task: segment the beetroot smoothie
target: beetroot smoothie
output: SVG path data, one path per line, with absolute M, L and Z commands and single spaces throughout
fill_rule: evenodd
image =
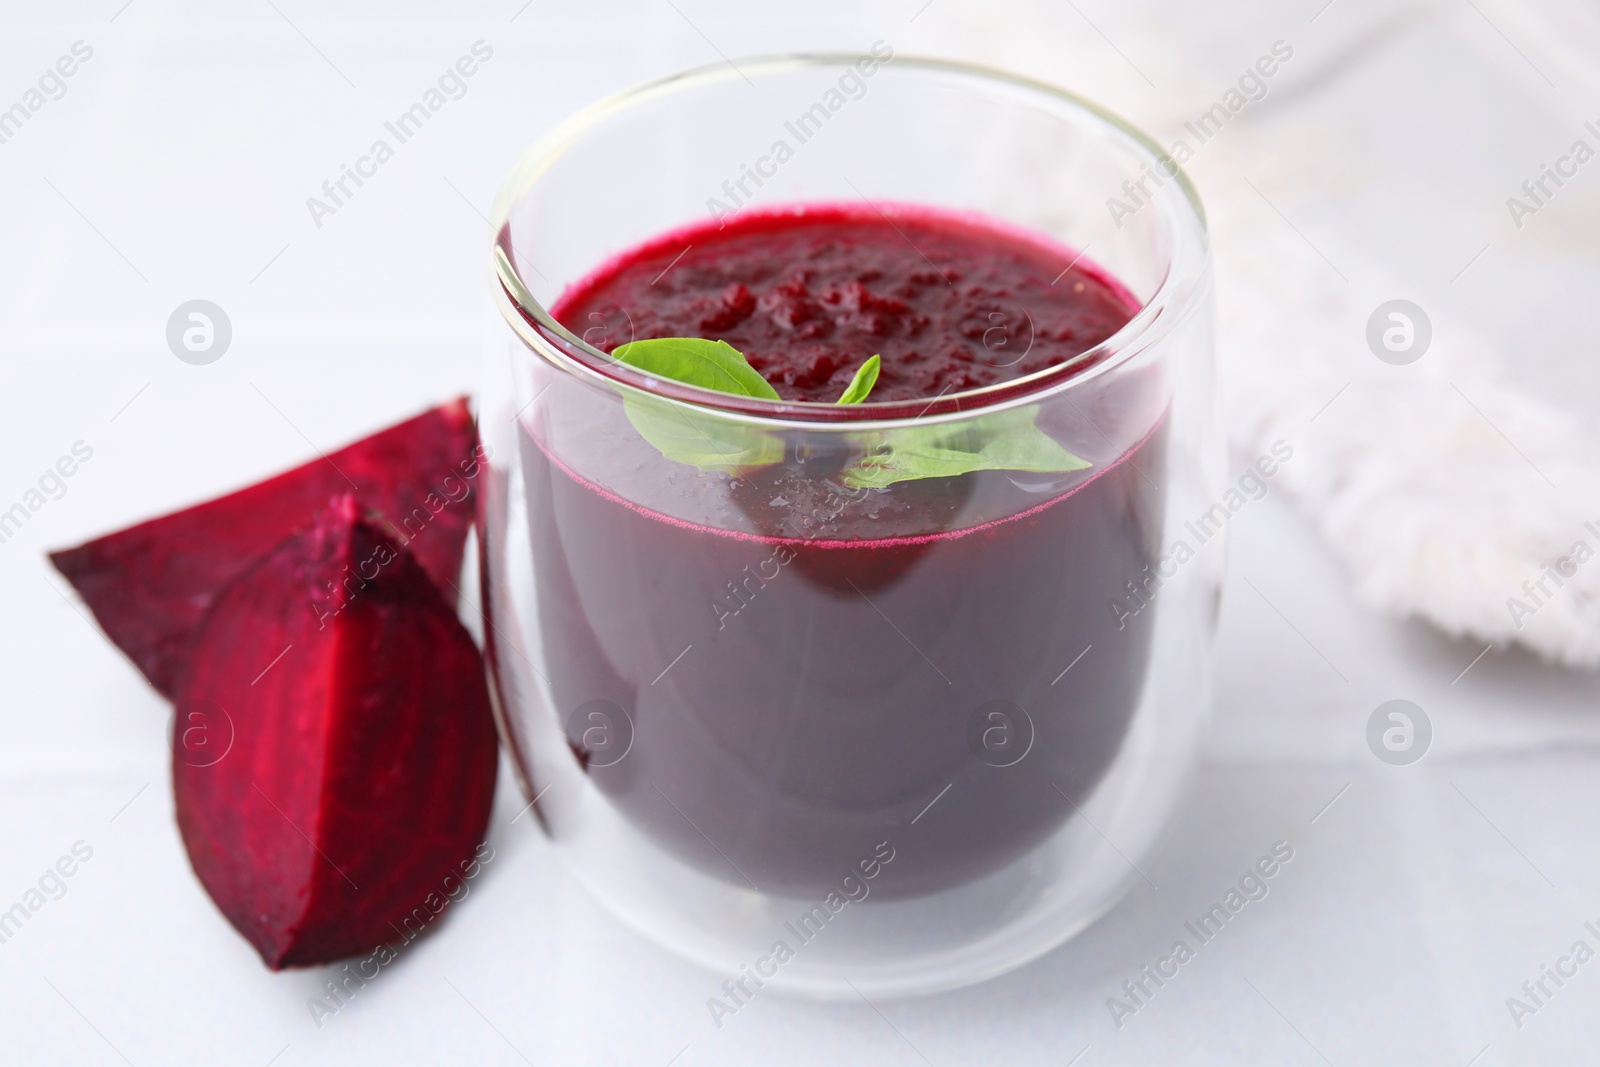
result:
M 1137 307 L 1121 287 L 1072 254 L 971 220 L 926 213 L 881 214 L 868 207 L 828 207 L 746 216 L 722 226 L 678 232 L 645 244 L 606 265 L 563 295 L 553 312 L 570 329 L 606 352 L 630 340 L 685 336 L 727 341 L 788 400 L 834 401 L 865 357 L 881 353 L 883 367 L 871 400 L 907 400 L 969 390 L 1013 379 L 1059 364 L 1099 344 L 1127 322 Z
M 521 437 L 545 668 L 571 747 L 600 790 L 652 840 L 713 877 L 800 897 L 825 890 L 887 840 L 897 852 L 873 888 L 884 897 L 920 895 L 976 878 L 1025 853 L 1068 820 L 1117 755 L 1144 684 L 1153 611 L 1128 621 L 1107 608 L 1155 560 L 1161 531 L 1165 428 L 1144 397 L 1100 396 L 1097 429 L 1143 419 L 1118 438 L 1138 443 L 1083 470 L 1048 475 L 991 469 L 852 491 L 838 476 L 848 457 L 799 439 L 778 463 L 732 473 L 674 469 L 608 407 L 598 407 L 587 448 L 604 466 L 579 474 L 534 434 Z M 767 214 L 671 235 L 623 255 L 569 289 L 552 313 L 603 350 L 632 340 L 675 335 L 727 340 L 788 399 L 832 401 L 865 357 L 881 353 L 884 367 L 871 401 L 930 397 L 1006 381 L 1070 360 L 1111 335 L 1138 310 L 1123 288 L 1085 261 L 1024 235 L 930 212 L 827 208 Z

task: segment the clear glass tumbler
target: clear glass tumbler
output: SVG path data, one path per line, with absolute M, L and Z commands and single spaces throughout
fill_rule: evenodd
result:
M 503 734 L 540 825 L 580 882 L 629 926 L 732 980 L 733 998 L 707 980 L 720 1004 L 771 986 L 815 995 L 910 995 L 980 981 L 1050 951 L 1104 913 L 1135 880 L 1188 778 L 1209 700 L 1211 647 L 1222 566 L 1222 534 L 1185 526 L 1218 498 L 1224 457 L 1214 421 L 1212 293 L 1206 228 L 1194 189 L 1153 141 L 1092 104 L 1041 84 L 979 68 L 897 56 L 881 44 L 872 54 L 773 57 L 699 69 L 612 97 L 561 125 L 530 150 L 496 200 L 491 258 L 500 322 L 479 418 L 490 456 L 481 518 L 488 642 Z M 650 376 L 602 352 L 631 328 L 625 307 L 569 330 L 548 313 L 563 291 L 609 258 L 667 231 L 788 204 L 866 204 L 890 217 L 912 204 L 1024 232 L 1120 283 L 1139 310 L 1115 336 L 1069 363 L 995 386 L 923 400 L 843 406 L 734 397 Z M 1054 475 L 988 470 L 873 488 L 842 484 L 841 463 L 933 440 L 989 440 L 1026 418 L 1086 464 Z M 640 430 L 670 425 L 728 460 L 722 465 L 668 459 Z M 1032 342 L 1025 307 L 994 336 L 997 359 Z M 842 515 L 873 515 L 872 537 L 840 534 Z

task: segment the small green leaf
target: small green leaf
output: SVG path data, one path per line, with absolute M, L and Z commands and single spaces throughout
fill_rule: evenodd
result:
M 693 412 L 674 402 L 645 395 L 624 396 L 624 412 L 639 434 L 668 459 L 704 470 L 729 472 L 781 462 L 784 456 L 784 447 L 781 440 L 766 432 L 725 418 Z
M 1064 449 L 1036 427 L 1037 405 L 953 425 L 914 426 L 856 438 L 864 454 L 839 474 L 848 488 L 880 488 L 908 480 L 955 476 L 979 470 L 1006 470 L 1052 473 L 1085 469 L 1091 464 Z M 769 432 L 631 388 L 624 395 L 624 412 L 638 432 L 667 458 L 702 470 L 731 472 L 782 462 L 785 452 L 783 442 Z M 724 342 L 693 338 L 661 338 L 633 342 L 618 347 L 611 355 L 650 374 L 728 394 L 777 400 L 781 397 L 740 352 Z M 875 385 L 881 369 L 880 355 L 866 359 L 837 403 L 863 403 Z
M 881 488 L 906 480 L 954 476 L 981 470 L 1004 470 L 1051 473 L 1081 470 L 1092 465 L 1064 448 L 1036 427 L 1037 405 L 978 418 L 968 423 L 909 427 L 863 438 L 865 454 L 842 471 L 839 478 L 848 488 Z
M 617 347 L 612 353 L 614 358 L 657 376 L 729 394 L 779 400 L 780 396 L 760 374 L 752 368 L 741 353 L 725 342 L 694 338 L 662 338 L 631 342 Z
M 785 453 L 782 441 L 766 432 L 723 417 L 696 412 L 679 403 L 639 392 L 624 395 L 624 411 L 638 433 L 667 458 L 702 470 L 731 472 L 781 462 Z M 729 394 L 776 400 L 781 397 L 738 351 L 724 342 L 693 338 L 666 338 L 637 341 L 619 346 L 611 354 L 620 361 L 657 376 Z
M 878 378 L 881 365 L 880 356 L 875 354 L 863 363 L 847 388 L 836 403 L 841 404 L 860 404 L 867 398 Z

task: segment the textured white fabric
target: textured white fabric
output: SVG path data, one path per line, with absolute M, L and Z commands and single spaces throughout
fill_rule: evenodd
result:
M 1218 243 L 1220 326 L 1230 434 L 1240 450 L 1253 454 L 1284 436 L 1305 442 L 1282 480 L 1347 567 L 1358 596 L 1365 604 L 1399 616 L 1417 615 L 1452 635 L 1526 646 L 1571 665 L 1600 666 L 1600 471 L 1593 445 L 1576 418 L 1517 392 L 1500 381 L 1494 359 L 1471 337 L 1440 333 L 1414 364 L 1397 367 L 1377 360 L 1363 345 L 1367 314 L 1398 289 L 1375 264 L 1351 273 L 1363 286 L 1331 284 L 1329 270 L 1293 231 L 1244 200 L 1252 192 L 1211 198 Z
M 1090 27 L 1128 49 L 1102 50 L 1090 69 L 1070 71 L 1070 83 L 1093 96 L 1096 81 L 1115 85 L 1140 54 L 1137 70 L 1150 84 L 1146 125 L 1182 137 L 1196 150 L 1196 174 L 1211 222 L 1218 273 L 1220 367 L 1229 437 L 1242 457 L 1263 454 L 1276 439 L 1296 441 L 1297 459 L 1284 468 L 1283 483 L 1346 567 L 1359 600 L 1397 617 L 1419 617 L 1452 636 L 1528 648 L 1567 665 L 1600 667 L 1600 561 L 1600 454 L 1575 415 L 1524 395 L 1502 379 L 1503 362 L 1536 354 L 1493 350 L 1470 325 L 1439 315 L 1431 347 L 1412 365 L 1381 363 L 1365 343 L 1367 317 L 1377 306 L 1406 292 L 1406 278 L 1336 238 L 1311 240 L 1281 211 L 1279 189 L 1308 185 L 1333 198 L 1372 178 L 1328 150 L 1338 132 L 1298 118 L 1310 100 L 1358 70 L 1390 40 L 1417 27 L 1459 37 L 1579 133 L 1581 120 L 1600 119 L 1600 106 L 1586 112 L 1584 100 L 1600 100 L 1600 12 L 1566 0 L 1552 5 L 1485 4 L 1482 12 L 1431 3 L 1344 6 L 1317 26 L 1317 47 L 1304 44 L 1305 24 L 1286 21 L 1282 41 L 1296 51 L 1259 101 L 1251 101 L 1214 139 L 1202 145 L 1183 126 L 1231 85 L 1199 76 L 1207 49 L 1223 45 L 1217 23 L 1174 9 L 1172 19 Z M 998 61 L 1064 51 L 1063 37 L 1082 32 L 1088 16 L 1039 2 L 1032 18 L 972 21 L 960 31 Z M 1509 26 L 1537 58 L 1529 58 L 1499 32 Z M 1257 28 L 1262 54 L 1273 41 Z M 1263 170 L 1277 179 L 1264 190 Z

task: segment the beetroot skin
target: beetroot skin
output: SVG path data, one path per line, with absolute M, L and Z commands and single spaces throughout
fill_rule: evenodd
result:
M 162 694 L 172 700 L 178 688 L 191 635 L 218 590 L 292 532 L 305 527 L 319 509 L 340 492 L 354 492 L 364 507 L 381 515 L 390 532 L 447 594 L 454 591 L 475 503 L 471 496 L 479 464 L 474 423 L 464 400 L 457 400 L 268 480 L 220 498 L 152 520 L 49 557 L 93 611 L 103 630 Z
M 431 899 L 441 907 L 454 875 L 466 868 L 487 827 L 497 771 L 497 743 L 480 653 L 452 607 L 412 555 L 363 517 L 353 497 L 346 494 L 306 528 L 261 557 L 218 593 L 195 633 L 189 665 L 178 692 L 173 768 L 177 819 L 194 870 L 222 912 L 273 969 L 314 964 L 364 952 L 405 935 L 405 919 Z M 187 723 L 203 723 L 226 750 L 196 758 Z

